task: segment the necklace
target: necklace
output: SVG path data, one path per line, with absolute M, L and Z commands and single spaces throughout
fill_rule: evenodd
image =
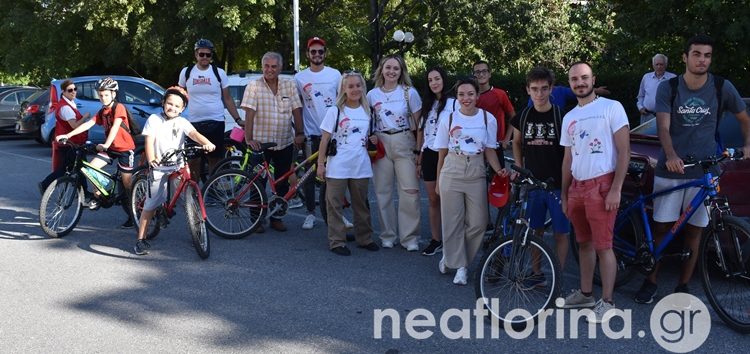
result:
M 380 88 L 383 95 L 386 99 L 386 102 L 390 102 L 391 98 L 398 87 L 399 86 L 397 86 L 392 89 L 386 90 L 382 87 Z
M 586 103 L 582 105 L 583 104 L 578 103 L 578 107 L 584 107 L 584 106 L 589 104 L 597 100 L 600 97 L 597 95 L 595 95 L 594 99 L 589 102 Z

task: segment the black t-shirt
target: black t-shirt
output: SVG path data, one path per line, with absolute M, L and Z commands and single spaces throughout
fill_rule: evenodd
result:
M 562 121 L 562 115 L 558 107 L 552 104 L 552 109 L 546 112 L 538 112 L 533 106 L 525 108 L 521 113 L 513 117 L 510 124 L 521 132 L 522 142 L 522 153 L 524 160 L 524 167 L 530 170 L 538 180 L 545 181 L 552 177 L 555 188 L 560 188 L 562 176 L 562 163 L 565 149 L 560 144 L 560 132 Z M 520 126 L 523 117 L 524 127 Z M 558 114 L 555 118 L 555 110 Z

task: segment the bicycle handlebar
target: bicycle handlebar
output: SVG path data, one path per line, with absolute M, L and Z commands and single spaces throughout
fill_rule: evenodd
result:
M 534 177 L 532 172 L 529 170 L 521 167 L 511 163 L 510 168 L 519 173 L 519 175 L 516 179 L 518 184 L 528 184 L 534 187 L 547 190 L 551 187 L 552 183 L 551 179 L 547 181 L 541 181 Z
M 163 155 L 161 159 L 158 163 L 158 165 L 167 167 L 168 166 L 173 166 L 178 164 L 178 161 L 169 161 L 174 157 L 178 155 L 186 156 L 192 152 L 200 151 L 205 149 L 201 146 L 190 146 L 180 149 L 176 149 L 168 152 Z
M 68 139 L 61 139 L 57 142 L 62 145 L 67 145 L 74 149 L 78 149 L 90 154 L 96 154 L 99 152 L 95 147 L 99 144 L 94 144 L 88 141 L 83 144 L 78 144 L 74 143 Z M 122 153 L 110 150 L 106 150 L 107 154 L 113 155 L 114 157 L 118 157 L 123 155 Z
M 725 159 L 736 160 L 742 159 L 744 156 L 742 150 L 728 149 L 718 156 L 710 156 L 705 159 L 701 160 L 697 160 L 691 156 L 687 156 L 684 162 L 683 168 L 687 168 L 692 167 L 699 166 L 706 170 L 712 166 L 717 165 Z

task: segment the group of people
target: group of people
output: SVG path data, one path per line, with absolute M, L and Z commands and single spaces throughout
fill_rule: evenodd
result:
M 309 140 L 312 151 L 318 151 L 317 175 L 326 182 L 320 189 L 321 214 L 327 225 L 329 250 L 338 255 L 350 256 L 343 209 L 347 194 L 351 200 L 354 238 L 357 246 L 370 252 L 399 245 L 410 252 L 420 251 L 420 177 L 424 182 L 429 201 L 430 241 L 421 254 L 430 255 L 443 251 L 437 267 L 442 274 L 455 269 L 454 284 L 466 285 L 469 266 L 479 250 L 489 217 L 486 171 L 511 179 L 514 174 L 504 166 L 504 150 L 511 149 L 516 164 L 530 170 L 539 179 L 552 181 L 554 192 L 530 192 L 527 211 L 536 234 L 542 235 L 547 213 L 552 217 L 555 243 L 559 261 L 565 264 L 570 226 L 574 228 L 580 256 L 580 287 L 565 298 L 564 307 L 593 307 L 599 322 L 614 308 L 613 293 L 617 264 L 612 248 L 613 228 L 630 157 L 628 118 L 621 103 L 598 95 L 592 65 L 579 61 L 568 68 L 568 88 L 556 86 L 553 72 L 540 66 L 531 70 L 526 76 L 526 90 L 532 102 L 517 115 L 504 90 L 490 86 L 491 68 L 486 60 L 474 63 L 472 77 L 459 78 L 453 88 L 448 87 L 446 71 L 437 66 L 426 70 L 427 87 L 421 96 L 413 87 L 405 61 L 398 55 L 383 56 L 374 75 L 374 88 L 367 92 L 365 78 L 357 71 L 340 72 L 325 65 L 328 49 L 324 39 L 315 36 L 307 41 L 308 68 L 296 74 L 294 80 L 278 77 L 284 61 L 279 53 L 269 52 L 262 57 L 262 77 L 247 84 L 240 108 L 246 112 L 243 123 L 228 93 L 225 72 L 210 63 L 215 50 L 211 42 L 202 38 L 194 45 L 196 63 L 180 72 L 179 86 L 166 90 L 163 113 L 149 117 L 144 130 L 147 160 L 155 165 L 166 148 L 182 146 L 186 136 L 216 154 L 209 158 L 209 167 L 217 161 L 216 147 L 223 143 L 223 107 L 245 128 L 245 143 L 258 151 L 263 143 L 277 143 L 263 154 L 275 167 L 275 174 L 280 177 L 292 167 L 295 153 Z M 644 76 L 637 104 L 643 115 L 654 113 L 663 150 L 657 165 L 654 190 L 664 189 L 696 175 L 682 166 L 686 155 L 702 158 L 716 153 L 715 131 L 720 107 L 735 114 L 746 137 L 745 155 L 750 157 L 750 119 L 735 87 L 724 79 L 719 103 L 713 77 L 709 72 L 714 44 L 710 37 L 699 35 L 688 40 L 683 54 L 686 70 L 672 87 L 665 72 L 666 56 L 653 57 L 655 72 Z M 99 88 L 104 109 L 95 121 L 84 123 L 71 103 L 58 108 L 58 140 L 84 132 L 95 122 L 104 125 L 108 137 L 95 158 L 107 163 L 106 150 L 131 151 L 133 146 L 116 103 L 111 102 L 117 89 L 104 81 Z M 689 190 L 655 199 L 656 242 L 697 191 Z M 687 223 L 685 243 L 692 250 L 675 290 L 685 292 L 696 262 L 699 237 L 708 220 L 706 210 L 700 210 Z M 379 244 L 374 240 L 367 186 L 372 177 L 380 225 Z M 301 228 L 315 228 L 315 186 L 310 180 L 305 188 L 308 215 Z M 656 271 L 650 275 L 636 295 L 635 302 L 650 303 L 656 292 Z M 163 197 L 164 178 L 156 178 L 144 212 L 145 216 Z M 598 302 L 593 294 L 593 273 L 598 259 L 603 291 Z M 141 221 L 135 253 L 146 254 L 145 219 Z M 577 104 L 568 113 L 558 101 L 572 92 Z M 73 102 L 75 87 L 63 84 L 63 100 Z M 273 218 L 269 226 L 276 231 L 288 230 L 281 219 Z M 531 269 L 537 286 L 546 284 L 539 269 Z M 189 99 L 193 102 L 189 119 L 179 117 Z M 133 163 L 120 157 L 118 166 L 126 173 Z M 277 192 L 286 195 L 288 183 L 279 184 Z M 398 196 L 398 207 L 394 206 L 394 188 Z M 375 145 L 377 154 L 368 153 Z

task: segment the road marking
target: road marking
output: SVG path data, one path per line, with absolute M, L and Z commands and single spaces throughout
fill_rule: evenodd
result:
M 24 155 L 18 154 L 2 151 L 0 151 L 0 153 L 9 155 L 22 158 L 39 161 L 41 162 L 50 163 L 51 161 L 51 159 L 45 159 L 35 158 Z

